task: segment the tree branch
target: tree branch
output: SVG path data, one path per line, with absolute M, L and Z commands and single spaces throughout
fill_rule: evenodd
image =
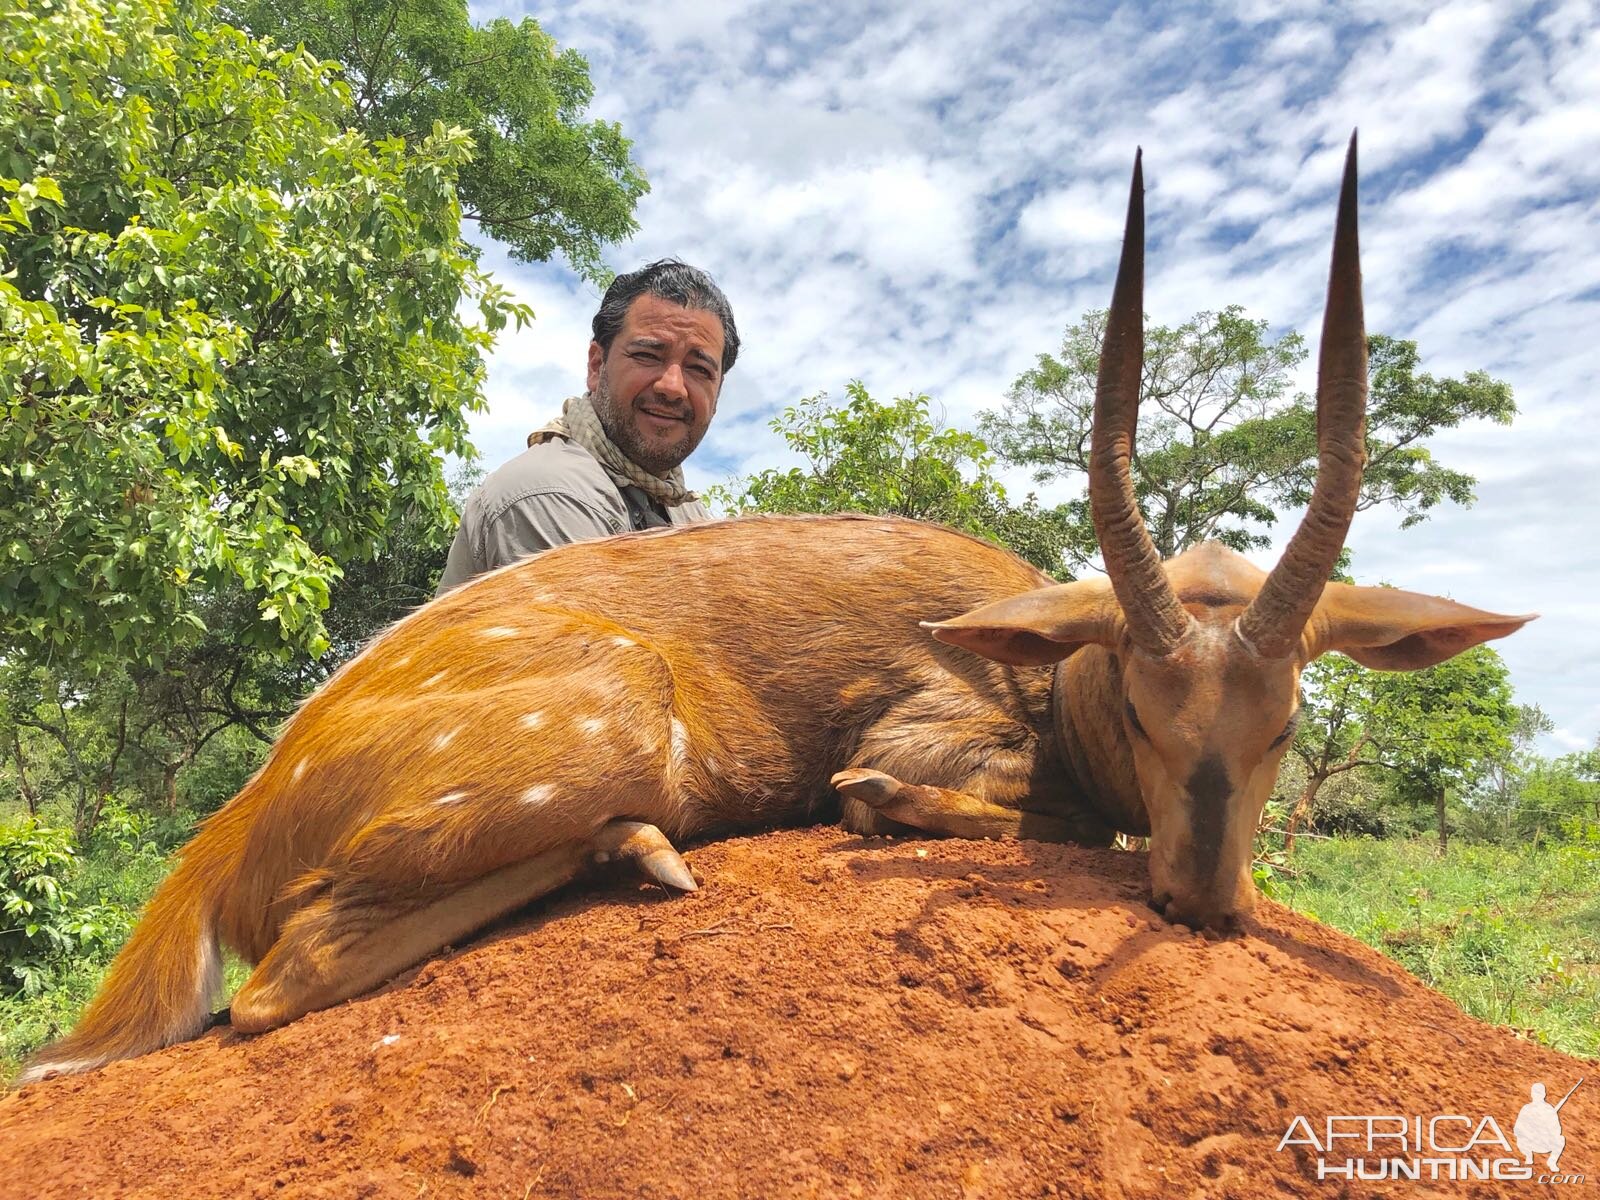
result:
M 12 755 L 16 766 L 20 789 L 30 815 L 38 815 L 38 797 L 36 791 L 30 785 L 26 775 L 25 760 L 18 731 L 14 723 L 12 730 Z

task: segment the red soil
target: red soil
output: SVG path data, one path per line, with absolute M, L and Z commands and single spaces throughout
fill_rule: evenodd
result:
M 622 879 L 570 891 L 459 952 L 403 975 L 383 991 L 251 1039 L 222 1028 L 182 1046 L 85 1076 L 45 1081 L 0 1100 L 0 1197 L 659 1197 L 1250 1197 L 1595 1195 L 1600 1168 L 1600 1064 L 1568 1058 L 1472 1020 L 1378 954 L 1268 902 L 1238 937 L 1213 941 L 1164 924 L 1145 907 L 1141 856 L 1029 843 L 857 839 L 824 827 L 723 841 L 687 854 L 707 887 L 680 900 Z M 1318 1182 L 1309 1148 L 1276 1149 L 1293 1117 L 1365 1114 L 1493 1116 L 1507 1139 L 1532 1081 L 1545 1081 L 1554 1101 L 1584 1073 L 1590 1078 L 1560 1113 L 1568 1140 L 1560 1169 L 1588 1174 L 1584 1185 Z

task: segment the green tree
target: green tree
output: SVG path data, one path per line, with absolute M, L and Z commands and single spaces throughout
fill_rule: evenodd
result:
M 927 395 L 908 395 L 884 404 L 873 399 L 859 380 L 849 383 L 845 404 L 833 408 L 824 392 L 785 410 L 770 425 L 808 465 L 784 470 L 768 469 L 709 491 L 711 500 L 732 512 L 817 513 L 854 512 L 890 514 L 942 523 L 1006 545 L 1044 570 L 1060 575 L 1064 568 L 1065 539 L 1070 531 L 1061 513 L 1043 508 L 1031 494 L 1022 506 L 1012 506 L 992 472 L 993 458 L 984 442 L 970 433 L 944 428 L 932 417 Z
M 1331 780 L 1350 772 L 1384 765 L 1381 743 L 1365 725 L 1370 711 L 1372 673 L 1341 654 L 1326 654 L 1309 665 L 1302 674 L 1302 700 L 1299 725 L 1289 750 L 1304 768 L 1304 777 L 1285 822 L 1284 853 L 1292 856 L 1301 826 L 1312 819 L 1321 790 Z
M 15 993 L 32 996 L 44 991 L 62 965 L 114 942 L 127 933 L 121 914 L 103 904 L 82 905 L 68 884 L 77 858 L 69 833 L 28 819 L 16 824 L 0 821 L 0 998 Z
M 1479 828 L 1501 841 L 1542 841 L 1550 837 L 1585 837 L 1589 828 L 1600 824 L 1600 747 L 1548 759 L 1536 751 L 1535 739 L 1554 730 L 1554 722 L 1538 705 L 1517 705 L 1508 751 L 1489 763 L 1471 799 L 1472 813 Z
M 77 839 L 86 843 L 113 801 L 170 821 L 184 811 L 208 813 L 225 801 L 259 763 L 277 728 L 307 695 L 372 636 L 431 597 L 446 556 L 450 534 L 420 510 L 400 512 L 389 525 L 386 551 L 375 559 L 350 562 L 332 586 L 324 619 L 331 645 L 322 656 L 287 655 L 237 639 L 232 631 L 257 619 L 253 602 L 237 585 L 209 590 L 195 600 L 207 631 L 190 633 L 157 663 L 106 662 L 84 673 L 20 660 L 0 666 L 0 793 L 13 786 L 30 812 L 70 813 Z M 450 494 L 457 507 L 483 472 L 468 466 L 451 479 Z
M 463 214 L 522 261 L 544 261 L 559 252 L 584 277 L 603 282 L 602 246 L 627 239 L 637 230 L 632 211 L 649 186 L 630 158 L 631 145 L 615 123 L 582 119 L 593 93 L 586 61 L 573 50 L 561 50 L 532 18 L 472 25 L 465 0 L 238 0 L 226 9 L 237 23 L 282 45 L 303 44 L 314 56 L 342 63 L 351 88 L 354 121 L 371 138 L 423 139 L 436 123 L 467 129 L 477 146 L 471 161 L 459 166 L 457 181 Z
M 88 836 L 107 804 L 127 780 L 130 763 L 130 730 L 140 715 L 135 691 L 125 673 L 109 672 L 102 675 L 74 675 L 37 666 L 25 660 L 0 660 L 0 725 L 5 731 L 11 766 L 30 814 L 37 815 L 45 808 L 61 808 L 69 818 L 80 842 Z
M 1507 668 L 1495 651 L 1483 645 L 1420 672 L 1384 672 L 1365 669 L 1343 655 L 1328 653 L 1303 672 L 1300 722 L 1290 749 L 1305 773 L 1285 825 L 1285 851 L 1292 853 L 1297 832 L 1307 823 L 1315 823 L 1318 797 L 1329 780 L 1348 775 L 1381 786 L 1404 807 L 1431 807 L 1442 850 L 1448 839 L 1447 799 L 1480 802 L 1484 789 L 1495 787 L 1535 719 L 1538 709 L 1515 705 Z
M 1552 835 L 1580 840 L 1593 839 L 1600 830 L 1600 750 L 1591 750 L 1548 759 L 1536 757 L 1526 764 L 1521 774 L 1513 814 L 1517 832 L 1523 840 L 1538 842 Z
M 1486 840 L 1510 841 L 1516 830 L 1516 818 L 1525 779 L 1545 761 L 1535 750 L 1536 738 L 1554 730 L 1554 722 L 1539 706 L 1519 704 L 1509 736 L 1507 751 L 1488 762 L 1470 799 L 1473 833 Z
M 83 670 L 96 661 L 161 663 L 230 588 L 245 597 L 252 614 L 226 631 L 241 644 L 319 655 L 329 644 L 321 613 L 342 567 L 383 553 L 396 512 L 415 511 L 440 529 L 454 521 L 440 464 L 444 453 L 467 454 L 466 414 L 481 407 L 482 355 L 507 320 L 529 315 L 475 267 L 460 238 L 454 177 L 473 149 L 465 132 L 438 126 L 410 146 L 396 139 L 373 143 L 342 127 L 353 97 L 331 68 L 302 52 L 276 50 L 216 21 L 210 0 L 77 0 L 64 4 L 29 0 L 23 18 L 0 23 L 0 474 L 0 654 Z M 459 315 L 476 305 L 481 325 Z
M 1402 802 L 1433 807 L 1441 854 L 1448 843 L 1447 800 L 1452 792 L 1459 798 L 1477 786 L 1493 762 L 1510 753 L 1518 716 L 1508 672 L 1498 653 L 1481 645 L 1421 672 L 1373 673 L 1371 708 L 1364 726 L 1383 739 L 1393 792 Z
M 1306 355 L 1304 339 L 1292 332 L 1273 338 L 1265 321 L 1250 321 L 1237 306 L 1199 314 L 1181 326 L 1148 328 L 1133 479 L 1141 509 L 1158 551 L 1167 558 L 1203 540 L 1217 540 L 1242 551 L 1267 547 L 1278 512 L 1307 502 L 1316 467 L 1314 404 L 1308 397 L 1291 394 L 1292 375 Z M 1516 412 L 1509 387 L 1480 372 L 1441 381 L 1419 372 L 1416 344 L 1376 335 L 1369 340 L 1371 392 L 1367 434 L 1368 462 L 1359 507 L 1389 504 L 1400 510 L 1404 527 L 1415 523 L 1442 500 L 1471 503 L 1472 476 L 1440 466 L 1421 442 L 1433 433 L 1476 417 L 1507 423 Z M 1006 461 L 1033 467 L 1038 482 L 1086 478 L 1104 312 L 1092 312 L 1066 330 L 1058 355 L 1045 354 L 1016 380 L 1000 410 L 982 415 L 979 431 Z M 1065 506 L 1078 533 L 1069 544 L 1085 555 L 1094 553 L 1092 525 L 1086 496 Z

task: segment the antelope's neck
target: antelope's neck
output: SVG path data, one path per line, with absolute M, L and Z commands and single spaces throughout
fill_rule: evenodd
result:
M 1086 646 L 1055 666 L 1052 693 L 1054 723 L 1064 765 L 1072 785 L 1087 806 L 1119 832 L 1146 837 L 1150 831 L 1148 815 L 1140 794 L 1132 753 L 1120 720 L 1124 701 L 1120 668 L 1114 656 L 1099 646 Z

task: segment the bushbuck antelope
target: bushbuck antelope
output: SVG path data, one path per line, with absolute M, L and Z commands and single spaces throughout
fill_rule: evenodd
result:
M 1163 565 L 1141 521 L 1129 475 L 1142 357 L 1143 196 L 1138 160 L 1096 399 L 1090 495 L 1108 577 L 1060 585 L 1004 550 L 948 529 L 881 517 L 759 517 L 574 545 L 483 577 L 411 614 L 336 674 L 287 724 L 261 772 L 187 846 L 75 1031 L 41 1056 L 22 1078 L 89 1068 L 193 1036 L 203 1025 L 223 943 L 258 965 L 231 1004 L 236 1029 L 261 1032 L 358 994 L 605 859 L 627 860 L 672 889 L 696 886 L 673 842 L 718 831 L 838 817 L 853 832 L 918 829 L 961 836 L 1017 836 L 1105 845 L 1117 831 L 1149 836 L 1152 898 L 1172 921 L 1222 925 L 1251 906 L 1251 836 L 1296 722 L 1299 671 L 1329 649 L 1383 669 L 1420 669 L 1527 622 L 1424 595 L 1327 583 L 1358 498 L 1366 385 L 1352 143 L 1339 208 L 1318 381 L 1319 473 L 1307 516 L 1270 576 L 1221 546 L 1201 546 Z

